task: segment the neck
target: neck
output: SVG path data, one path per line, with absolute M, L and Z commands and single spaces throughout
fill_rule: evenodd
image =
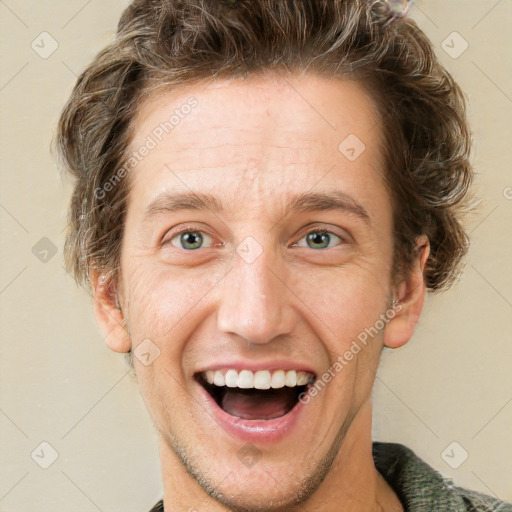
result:
M 305 509 L 320 512 L 338 512 L 342 510 L 357 510 L 361 512 L 403 512 L 403 508 L 398 498 L 390 486 L 378 472 L 373 461 L 371 431 L 371 404 L 369 400 L 360 408 L 348 430 L 332 466 L 325 478 L 316 491 L 307 501 L 295 508 L 287 508 L 287 512 L 297 512 Z M 187 471 L 167 441 L 160 434 L 159 439 L 159 448 L 164 490 L 164 507 L 166 512 L 232 512 L 227 507 L 208 495 L 192 476 Z

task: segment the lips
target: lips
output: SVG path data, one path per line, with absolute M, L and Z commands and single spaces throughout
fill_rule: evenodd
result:
M 313 373 L 309 371 L 279 368 L 271 370 L 256 370 L 228 368 L 221 368 L 214 370 L 206 370 L 195 374 L 195 379 L 200 385 L 218 422 L 229 432 L 245 439 L 270 441 L 279 438 L 281 434 L 287 431 L 302 405 L 299 401 L 299 396 L 313 384 L 315 377 Z

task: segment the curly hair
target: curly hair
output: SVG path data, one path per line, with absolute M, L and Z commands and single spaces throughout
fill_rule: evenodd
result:
M 169 90 L 198 81 L 229 77 L 247 77 L 268 71 L 307 72 L 329 77 L 350 77 L 371 92 L 383 121 L 385 180 L 391 195 L 394 221 L 394 275 L 407 273 L 415 259 L 417 235 L 425 234 L 431 243 L 425 272 L 426 287 L 433 292 L 448 287 L 454 280 L 468 246 L 468 239 L 460 220 L 466 204 L 473 173 L 469 161 L 470 135 L 466 119 L 464 96 L 450 74 L 437 60 L 430 42 L 412 19 L 394 14 L 382 0 L 134 0 L 122 14 L 114 41 L 101 52 L 79 77 L 59 120 L 56 142 L 64 166 L 76 179 L 69 210 L 68 229 L 64 250 L 67 269 L 79 284 L 90 285 L 89 269 L 94 268 L 115 279 L 120 267 L 120 255 L 129 186 L 116 172 L 124 165 L 137 110 L 146 96 L 159 90 Z M 113 178 L 120 182 L 108 187 Z

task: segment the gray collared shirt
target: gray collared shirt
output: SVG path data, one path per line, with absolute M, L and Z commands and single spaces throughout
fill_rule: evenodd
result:
M 373 442 L 373 455 L 376 467 L 379 472 L 393 489 L 402 503 L 405 512 L 445 512 L 512 512 L 512 505 L 483 494 L 456 486 L 451 479 L 445 477 L 428 465 L 408 448 L 400 444 Z

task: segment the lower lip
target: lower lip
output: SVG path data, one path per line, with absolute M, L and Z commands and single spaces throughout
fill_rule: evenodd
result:
M 249 420 L 237 417 L 229 414 L 222 409 L 208 392 L 198 383 L 202 395 L 206 401 L 208 408 L 215 420 L 227 433 L 244 441 L 262 443 L 274 443 L 279 441 L 289 434 L 296 424 L 304 406 L 300 401 L 286 414 L 278 418 L 267 420 Z

